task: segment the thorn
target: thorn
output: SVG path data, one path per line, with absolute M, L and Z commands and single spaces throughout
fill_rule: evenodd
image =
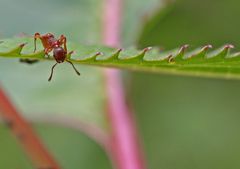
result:
M 115 60 L 113 59 L 119 59 L 119 57 L 120 53 L 124 50 L 121 48 L 120 48 L 115 52 L 108 58 L 106 59 L 109 60 L 113 60 L 111 59 Z
M 144 54 L 152 49 L 152 47 L 148 47 L 143 49 L 143 54 Z
M 152 47 L 148 47 L 143 50 L 148 51 L 152 49 Z
M 142 60 L 143 60 L 144 57 L 146 53 L 152 49 L 152 47 L 146 47 L 148 48 L 144 48 L 141 54 L 139 55 Z
M 151 47 L 147 47 L 145 48 L 144 48 L 140 54 L 135 57 L 136 58 L 141 59 L 142 62 L 144 59 L 145 54 L 153 48 Z
M 103 55 L 103 53 L 102 52 L 99 52 L 95 53 L 95 54 L 88 57 L 82 60 L 82 59 L 77 60 L 80 61 L 87 61 L 92 60 L 96 61 L 97 59 L 96 60 L 97 56 Z
M 213 46 L 209 44 L 210 45 L 206 45 L 200 50 L 202 51 L 206 51 L 212 48 L 213 48 Z
M 227 44 L 225 45 L 219 49 L 214 51 L 208 55 L 208 58 L 212 59 L 210 58 L 216 58 L 216 57 L 218 58 L 225 59 L 229 54 L 230 49 L 233 49 L 234 47 L 235 46 L 231 44 Z
M 75 54 L 75 51 L 71 51 L 67 54 L 72 55 L 74 52 Z
M 179 50 L 178 54 L 184 53 L 185 51 L 189 46 L 190 45 L 186 44 L 182 46 L 181 47 Z
M 228 44 L 224 46 L 224 49 L 231 49 L 235 48 L 235 46 L 231 44 Z
M 211 49 L 212 47 L 213 49 L 213 46 L 209 44 L 210 45 L 206 45 L 203 47 L 202 48 L 198 54 L 202 54 L 203 52 L 204 56 L 205 57 L 207 50 Z M 192 56 L 194 56 L 193 54 Z M 196 55 L 197 55 L 197 54 L 196 53 Z
M 99 56 L 104 54 L 102 52 L 98 52 L 94 55 L 97 56 Z
M 207 50 L 208 50 L 213 47 L 213 46 L 209 44 L 210 45 L 206 45 L 201 48 L 200 51 L 197 52 L 191 55 L 189 58 L 190 59 L 197 56 L 197 55 L 201 55 L 202 59 L 203 58 L 206 56 Z
M 118 54 L 124 50 L 121 48 L 119 49 L 118 49 L 116 53 Z
M 113 54 L 114 58 L 118 59 L 120 54 L 123 50 L 121 47 L 120 50 L 119 48 L 115 54 Z
M 22 48 L 26 45 L 28 44 L 26 43 L 22 43 L 24 44 L 20 44 L 19 47 Z
M 120 49 L 119 48 L 115 54 L 115 56 L 116 54 L 118 58 L 119 54 L 124 50 L 121 48 Z
M 167 59 L 168 63 L 170 63 L 174 62 L 174 58 L 172 54 L 168 56 Z
M 104 54 L 102 52 L 98 52 L 93 56 L 92 55 L 91 59 L 98 60 L 96 59 L 99 55 L 100 56 Z
M 184 54 L 186 50 L 189 46 L 188 44 L 184 44 L 186 45 L 181 46 L 179 50 L 177 50 L 179 51 L 175 53 L 177 54 L 173 54 L 175 55 L 171 57 L 173 58 L 168 61 L 172 62 L 176 60 L 177 61 L 178 60 L 182 60 L 184 56 Z

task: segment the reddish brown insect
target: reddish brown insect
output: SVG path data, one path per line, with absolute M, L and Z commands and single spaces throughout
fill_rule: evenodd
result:
M 53 51 L 53 56 L 55 59 L 57 63 L 55 63 L 52 67 L 50 76 L 48 80 L 49 81 L 51 81 L 53 75 L 53 71 L 55 67 L 58 63 L 62 63 L 65 61 L 66 61 L 71 64 L 78 76 L 80 74 L 73 64 L 72 62 L 67 59 L 67 55 L 70 55 L 74 52 L 72 51 L 68 53 L 67 48 L 67 40 L 65 36 L 63 35 L 61 35 L 59 39 L 56 39 L 53 34 L 49 33 L 48 33 L 44 35 L 40 35 L 40 33 L 35 33 L 34 38 L 34 52 L 36 52 L 36 40 L 39 39 L 40 39 L 44 48 L 44 51 L 47 56 L 50 57 L 49 53 L 52 51 Z

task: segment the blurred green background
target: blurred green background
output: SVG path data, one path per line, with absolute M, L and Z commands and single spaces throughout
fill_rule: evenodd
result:
M 161 76 L 145 74 L 146 75 L 133 74 L 131 92 L 137 114 L 140 130 L 142 134 L 148 161 L 151 168 L 184 169 L 236 169 L 240 168 L 240 137 L 239 133 L 240 129 L 240 104 L 239 106 L 240 93 L 239 89 L 240 81 L 213 79 L 170 76 L 165 75 Z M 236 0 L 178 0 L 167 8 L 164 8 L 155 15 L 152 20 L 148 21 L 143 29 L 138 43 L 140 47 L 151 45 L 161 46 L 166 49 L 174 48 L 179 45 L 190 44 L 192 48 L 203 45 L 211 44 L 215 47 L 219 47 L 227 43 L 231 43 L 235 45 L 236 49 L 240 49 L 239 33 L 240 23 L 237 21 L 239 16 L 240 2 Z
M 238 102 L 240 98 L 239 81 L 233 80 L 199 78 L 124 72 L 128 98 L 133 107 L 142 140 L 142 144 L 146 154 L 146 158 L 150 169 L 240 169 L 240 138 L 239 134 L 240 128 L 240 106 Z M 193 47 L 210 43 L 217 47 L 226 43 L 233 43 L 239 49 L 239 25 L 238 20 L 240 4 L 237 0 L 178 0 L 164 8 L 164 4 L 170 1 L 148 0 L 127 0 L 124 5 L 123 27 L 122 36 L 124 46 L 135 45 L 142 47 L 153 45 L 169 48 L 175 47 L 189 42 Z M 47 80 L 52 63 L 45 62 L 31 66 L 19 64 L 18 60 L 12 60 L 0 59 L 0 81 L 23 113 L 25 117 L 30 118 L 36 115 L 48 116 L 66 115 L 95 125 L 103 129 L 108 128 L 105 113 L 105 106 L 104 81 L 100 69 L 86 66 L 77 66 L 82 74 L 81 78 L 76 77 L 69 65 L 63 64 L 56 69 L 53 81 L 49 84 Z M 66 1 L 60 0 L 0 0 L 0 37 L 11 37 L 23 32 L 30 35 L 36 32 L 53 32 L 59 35 L 63 33 L 72 41 L 86 43 L 100 43 L 101 39 L 102 22 L 102 0 L 70 0 Z M 110 163 L 104 151 L 97 144 L 81 133 L 61 126 L 40 124 L 35 125 L 37 131 L 65 169 L 90 168 L 111 168 Z M 6 127 L 0 125 L 0 168 L 17 168 L 32 169 L 29 162 Z

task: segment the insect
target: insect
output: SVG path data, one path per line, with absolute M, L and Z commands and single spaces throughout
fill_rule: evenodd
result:
M 67 59 L 67 55 L 70 55 L 74 52 L 72 51 L 68 53 L 67 48 L 67 40 L 65 36 L 63 35 L 60 36 L 59 39 L 56 39 L 53 34 L 49 33 L 42 35 L 39 34 L 41 33 L 35 33 L 34 38 L 34 52 L 36 52 L 36 43 L 37 39 L 40 39 L 44 48 L 44 51 L 47 56 L 50 57 L 49 53 L 53 51 L 53 56 L 56 61 L 56 63 L 52 66 L 51 71 L 50 77 L 49 77 L 48 81 L 51 81 L 53 74 L 54 68 L 55 68 L 57 64 L 62 63 L 65 61 L 71 64 L 77 75 L 80 75 L 79 71 L 77 70 L 71 61 Z

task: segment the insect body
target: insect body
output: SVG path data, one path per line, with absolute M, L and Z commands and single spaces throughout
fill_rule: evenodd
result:
M 40 35 L 39 33 L 35 33 L 34 38 L 34 52 L 36 52 L 36 40 L 39 39 L 40 39 L 44 48 L 44 51 L 47 56 L 50 57 L 49 53 L 53 51 L 53 56 L 57 63 L 55 63 L 52 67 L 50 76 L 48 80 L 49 81 L 51 81 L 53 75 L 53 71 L 56 65 L 65 61 L 66 61 L 71 64 L 78 76 L 80 74 L 73 64 L 72 62 L 67 59 L 67 55 L 70 55 L 74 52 L 72 51 L 68 53 L 67 48 L 67 40 L 65 36 L 63 35 L 61 35 L 59 39 L 56 39 L 53 34 L 49 33 L 48 33 L 44 35 Z

